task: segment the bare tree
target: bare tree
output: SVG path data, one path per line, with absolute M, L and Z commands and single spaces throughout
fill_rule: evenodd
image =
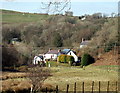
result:
M 46 10 L 47 13 L 54 13 L 52 14 L 56 13 L 59 13 L 63 11 L 63 10 L 67 11 L 71 9 L 71 0 L 48 0 L 45 2 L 41 2 L 41 8 Z
M 28 77 L 31 81 L 32 84 L 31 89 L 31 93 L 34 92 L 32 93 L 39 91 L 40 91 L 40 89 L 42 86 L 43 81 L 48 78 L 49 75 L 50 77 L 50 71 L 47 69 L 40 67 L 32 67 L 29 71 Z

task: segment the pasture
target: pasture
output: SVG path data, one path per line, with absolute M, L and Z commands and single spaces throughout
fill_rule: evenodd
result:
M 59 64 L 59 65 L 54 62 L 52 62 L 51 67 L 45 67 L 45 69 L 50 69 L 51 75 L 52 76 L 48 77 L 44 82 L 44 85 L 47 85 L 47 87 L 55 88 L 56 84 L 57 85 L 59 86 L 59 90 L 64 91 L 66 91 L 67 84 L 69 84 L 69 91 L 73 91 L 74 89 L 74 85 L 75 81 L 77 86 L 76 88 L 76 91 L 82 91 L 82 83 L 84 82 L 85 87 L 85 91 L 91 91 L 92 81 L 94 81 L 94 91 L 98 91 L 99 89 L 99 80 L 101 83 L 101 91 L 106 91 L 107 87 L 107 82 L 110 81 L 109 90 L 110 91 L 115 91 L 116 89 L 116 81 L 118 81 L 118 66 L 94 66 L 90 65 L 84 68 L 80 68 L 78 65 L 77 67 L 66 65 L 68 64 Z M 26 77 L 26 72 L 3 72 L 2 76 L 0 76 L 3 80 L 1 81 L 3 90 L 5 91 L 10 89 L 11 90 L 16 90 L 16 92 L 18 88 L 20 90 L 25 89 L 29 89 L 31 85 L 30 82 L 31 81 L 27 78 Z
M 74 83 L 76 82 L 77 86 L 76 90 L 79 91 L 83 90 L 82 89 L 82 82 L 85 82 L 85 90 L 87 91 L 91 91 L 92 80 L 93 81 L 95 82 L 94 86 L 94 91 L 98 91 L 98 82 L 101 81 L 101 91 L 106 91 L 107 86 L 107 82 L 110 81 L 110 91 L 115 91 L 116 83 L 114 82 L 118 81 L 118 66 L 102 66 L 104 67 L 98 66 L 93 66 L 91 65 L 84 68 L 85 69 L 78 67 L 62 67 L 64 66 L 52 67 L 50 68 L 52 75 L 52 76 L 47 79 L 46 79 L 44 83 L 46 83 L 50 84 L 54 86 L 58 85 L 60 90 L 65 91 L 66 91 L 66 85 L 69 84 L 70 86 L 69 91 L 73 91 L 74 87 Z
M 17 23 L 26 23 L 33 22 L 37 22 L 41 20 L 47 19 L 48 17 L 48 15 L 44 15 L 29 13 L 24 13 L 18 12 L 7 10 L 1 10 L 2 12 L 2 23 L 7 24 L 14 23 L 12 24 Z

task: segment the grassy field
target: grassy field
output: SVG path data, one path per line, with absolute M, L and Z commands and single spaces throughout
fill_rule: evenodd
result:
M 6 10 L 1 10 L 2 12 L 2 23 L 25 23 L 32 22 L 36 22 L 40 20 L 44 20 L 44 19 L 48 18 L 48 15 L 40 15 L 36 14 L 24 13 L 25 14 L 18 12 Z
M 94 66 L 90 65 L 84 68 L 80 68 L 79 66 L 75 67 L 74 66 L 70 66 L 67 64 L 61 63 L 57 64 L 57 63 L 52 61 L 48 63 L 52 64 L 51 65 L 51 67 L 45 67 L 45 69 L 50 69 L 51 73 L 52 76 L 48 77 L 44 82 L 44 85 L 50 86 L 51 88 L 55 88 L 56 85 L 58 85 L 60 90 L 65 91 L 66 91 L 66 85 L 68 84 L 70 85 L 69 90 L 69 91 L 73 91 L 74 84 L 76 81 L 77 85 L 77 91 L 81 91 L 82 89 L 82 82 L 85 82 L 85 91 L 91 91 L 92 80 L 93 81 L 95 82 L 94 87 L 94 91 L 98 91 L 98 82 L 101 81 L 101 91 L 106 91 L 107 89 L 107 82 L 110 81 L 110 91 L 115 91 L 116 89 L 116 81 L 118 81 L 118 66 Z M 11 89 L 12 90 L 16 90 L 29 89 L 31 85 L 29 79 L 24 77 L 26 76 L 26 73 L 24 72 L 3 72 L 2 76 L 0 76 L 1 79 L 3 79 L 0 83 L 2 83 L 2 88 L 4 91 L 7 90 Z
M 69 84 L 70 84 L 70 91 L 73 91 L 73 87 L 75 82 L 77 83 L 77 91 L 81 91 L 82 89 L 82 83 L 84 80 L 85 84 L 85 90 L 87 91 L 91 91 L 92 80 L 93 81 L 95 81 L 94 91 L 98 91 L 98 82 L 101 81 L 101 91 L 106 91 L 107 87 L 107 82 L 110 81 L 110 91 L 115 91 L 116 86 L 114 85 L 116 85 L 116 81 L 118 81 L 118 66 L 107 66 L 103 67 L 99 66 L 88 66 L 83 69 L 84 68 L 76 67 L 65 67 L 59 66 L 57 67 L 52 67 L 50 68 L 52 73 L 52 76 L 48 78 L 45 82 L 46 83 L 50 84 L 54 86 L 59 85 L 60 90 L 65 91 L 66 89 L 66 85 Z

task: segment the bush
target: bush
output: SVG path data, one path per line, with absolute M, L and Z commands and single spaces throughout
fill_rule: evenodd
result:
M 67 63 L 68 61 L 70 65 L 72 65 L 74 61 L 74 57 L 72 56 L 67 56 L 66 59 Z
M 59 58 L 60 62 L 62 62 L 66 63 L 66 55 L 60 55 L 60 60 Z
M 94 58 L 88 54 L 83 54 L 81 60 L 81 64 L 82 66 L 86 66 L 90 64 L 94 63 Z
M 63 54 L 58 57 L 58 62 L 59 62 L 69 63 L 70 61 L 71 66 L 74 61 L 74 57 L 73 56 L 65 55 L 64 56 Z

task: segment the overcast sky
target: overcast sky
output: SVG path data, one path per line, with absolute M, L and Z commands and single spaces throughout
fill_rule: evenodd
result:
M 71 11 L 73 11 L 74 15 L 77 16 L 87 14 L 91 14 L 99 12 L 107 14 L 111 14 L 112 12 L 117 13 L 118 11 L 118 1 L 120 0 L 74 0 L 74 3 L 73 0 L 72 0 L 71 5 Z M 1 0 L 2 6 L 0 7 L 1 9 L 5 9 L 19 11 L 24 12 L 39 13 L 44 12 L 44 13 L 46 12 L 41 10 L 41 5 L 40 0 L 24 0 L 24 2 L 21 0 Z M 64 12 L 65 11 L 61 12 L 64 13 Z

